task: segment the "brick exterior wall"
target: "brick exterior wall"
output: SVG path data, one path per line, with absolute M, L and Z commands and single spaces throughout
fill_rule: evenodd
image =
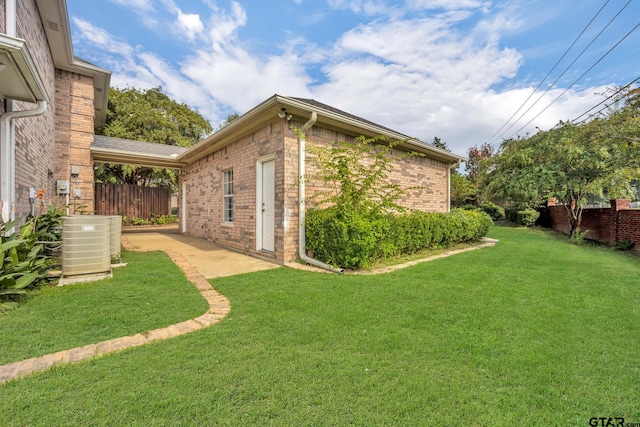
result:
M 69 180 L 71 192 L 69 199 L 71 203 L 70 214 L 74 213 L 82 207 L 83 211 L 94 213 L 94 176 L 93 161 L 90 150 L 94 134 L 94 90 L 92 78 L 61 70 L 56 70 L 56 107 L 55 124 L 56 168 L 54 173 L 57 180 Z M 71 166 L 79 166 L 79 172 L 78 177 L 71 177 Z M 76 196 L 76 189 L 81 193 Z
M 17 1 L 17 37 L 26 40 L 31 54 L 41 77 L 50 102 L 45 113 L 37 117 L 23 118 L 14 120 L 15 125 L 16 191 L 16 201 L 15 212 L 16 218 L 23 218 L 31 212 L 31 206 L 29 196 L 29 189 L 33 187 L 36 191 L 43 189 L 47 191 L 46 195 L 45 206 L 51 201 L 52 189 L 52 180 L 50 174 L 55 169 L 54 136 L 55 68 L 39 14 L 34 0 Z M 30 103 L 14 102 L 13 110 L 23 110 L 34 109 L 37 105 Z M 3 1 L 1 9 L 5 10 Z M 36 211 L 40 210 L 38 204 Z
M 634 209 L 629 209 L 629 201 L 622 200 L 612 201 L 612 208 L 596 208 L 583 210 L 581 225 L 581 230 L 589 230 L 585 236 L 588 239 L 611 245 L 624 241 L 630 241 L 635 243 L 634 250 L 640 251 L 640 210 Z M 565 208 L 562 206 L 550 206 L 547 208 L 551 222 L 553 228 L 565 234 L 569 234 L 570 227 Z
M 70 180 L 72 192 L 77 188 L 82 192 L 80 198 L 73 198 L 73 192 L 69 201 L 86 206 L 87 211 L 92 212 L 94 208 L 93 187 L 94 172 L 90 149 L 94 133 L 93 78 L 64 71 L 56 70 L 35 0 L 22 0 L 17 2 L 17 37 L 25 39 L 45 87 L 49 100 L 47 110 L 40 116 L 14 120 L 15 126 L 16 168 L 16 201 L 15 212 L 16 218 L 23 218 L 31 212 L 29 189 L 34 188 L 36 192 L 42 189 L 46 191 L 43 207 L 54 204 L 62 208 L 66 203 L 65 196 L 56 196 L 56 180 Z M 24 110 L 36 108 L 34 103 L 14 102 L 13 110 Z M 70 165 L 80 166 L 80 172 L 77 182 L 70 177 Z M 0 27 L 4 33 L 5 1 L 0 1 Z M 36 214 L 41 209 L 38 201 L 35 207 Z M 0 113 L 4 113 L 5 109 L 2 102 Z M 71 213 L 75 210 L 72 206 Z
M 431 158 L 418 156 L 401 158 L 406 152 L 394 148 L 392 155 L 395 159 L 391 163 L 394 169 L 389 175 L 391 183 L 407 190 L 399 203 L 402 207 L 429 212 L 446 212 L 448 208 L 448 188 L 447 184 L 449 164 Z M 326 145 L 336 141 L 347 142 L 352 142 L 355 138 L 336 131 L 314 126 L 307 134 L 307 145 Z M 307 196 L 311 202 L 317 192 L 326 191 L 321 182 L 316 182 L 309 180 L 307 186 Z M 316 166 L 311 162 L 307 162 L 306 172 L 310 177 L 317 173 Z M 295 144 L 295 173 L 297 178 L 297 138 Z M 417 186 L 425 188 L 411 190 L 408 188 Z M 291 136 L 295 137 L 292 131 Z
M 297 135 L 288 127 L 300 127 L 304 124 L 293 122 L 288 125 L 286 121 L 277 119 L 258 131 L 231 144 L 219 151 L 183 168 L 180 180 L 186 185 L 187 209 L 186 214 L 187 234 L 215 242 L 226 247 L 280 261 L 295 261 L 298 257 L 298 145 Z M 419 185 L 427 187 L 422 190 L 411 190 L 400 203 L 405 207 L 433 212 L 447 212 L 448 192 L 447 181 L 449 164 L 428 158 L 415 157 L 397 160 L 391 181 L 403 187 Z M 256 250 L 256 162 L 258 158 L 275 152 L 275 249 L 274 253 Z M 232 226 L 222 224 L 222 172 L 230 168 L 234 169 L 235 203 L 234 222 Z M 352 141 L 353 137 L 314 125 L 307 133 L 307 144 L 325 144 L 335 141 Z M 307 197 L 312 199 L 315 193 L 325 190 L 319 182 L 307 181 Z M 307 162 L 307 175 L 313 175 L 314 166 Z M 310 201 L 306 208 L 313 205 Z
M 0 33 L 6 34 L 6 27 L 5 29 L 6 23 L 6 4 L 5 0 L 0 0 Z
M 187 234 L 200 238 L 212 241 L 229 248 L 248 253 L 257 254 L 269 258 L 282 260 L 284 252 L 283 242 L 284 230 L 283 218 L 284 182 L 281 178 L 284 166 L 283 139 L 282 123 L 274 122 L 210 155 L 183 168 L 180 177 L 181 184 L 186 184 L 187 212 Z M 256 250 L 256 159 L 275 153 L 275 171 L 276 177 L 275 200 L 275 251 L 269 252 Z M 223 171 L 233 168 L 234 188 L 233 202 L 234 206 L 234 220 L 232 224 L 223 224 L 223 190 L 222 185 Z M 186 195 L 180 195 L 179 206 L 182 206 L 182 198 Z

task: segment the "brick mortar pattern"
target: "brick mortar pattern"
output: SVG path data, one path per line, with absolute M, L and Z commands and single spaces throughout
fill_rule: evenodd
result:
M 49 99 L 47 110 L 40 116 L 15 120 L 16 168 L 16 201 L 15 212 L 16 218 L 24 218 L 32 211 L 28 193 L 30 188 L 47 190 L 42 204 L 37 203 L 35 213 L 51 204 L 61 207 L 65 205 L 65 197 L 56 196 L 56 180 L 70 180 L 70 165 L 78 165 L 81 169 L 77 185 L 73 179 L 71 188 L 78 188 L 82 193 L 81 198 L 70 200 L 86 206 L 88 211 L 93 211 L 94 204 L 93 193 L 93 182 L 94 174 L 90 148 L 94 133 L 93 78 L 64 71 L 56 70 L 35 0 L 17 1 L 17 36 L 26 40 L 28 46 L 42 80 Z M 15 110 L 35 109 L 35 103 L 15 102 Z M 3 0 L 0 9 L 3 17 L 5 12 Z M 4 26 L 4 18 L 0 21 Z
M 291 127 L 301 127 L 302 123 L 288 123 L 283 120 L 275 120 L 258 130 L 183 168 L 180 179 L 186 187 L 187 204 L 186 208 L 187 234 L 199 238 L 212 241 L 222 246 L 276 260 L 286 262 L 297 260 L 298 232 L 298 140 Z M 398 160 L 390 178 L 392 182 L 406 188 L 417 185 L 427 186 L 426 189 L 409 191 L 399 203 L 408 208 L 434 212 L 446 212 L 448 197 L 447 177 L 449 164 L 425 157 Z M 275 155 L 275 252 L 260 251 L 256 249 L 256 162 L 258 158 L 271 154 Z M 233 168 L 234 174 L 234 221 L 232 225 L 222 224 L 222 171 Z M 333 141 L 353 141 L 353 136 L 316 126 L 307 131 L 307 144 L 327 144 Z M 325 188 L 317 182 L 307 182 L 307 195 L 309 200 Z M 307 175 L 312 176 L 315 170 L 313 164 L 307 163 Z M 182 206 L 181 197 L 177 205 Z
M 640 251 L 640 210 L 632 209 L 623 209 L 617 210 L 609 208 L 596 208 L 583 210 L 581 226 L 581 230 L 588 230 L 585 238 L 612 245 L 624 241 L 629 241 L 635 243 L 634 250 Z M 569 223 L 564 206 L 548 206 L 549 215 L 553 228 L 565 234 L 569 235 Z

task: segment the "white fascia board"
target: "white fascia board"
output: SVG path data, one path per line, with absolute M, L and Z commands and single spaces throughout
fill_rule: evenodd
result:
M 56 68 L 82 75 L 93 77 L 94 81 L 94 117 L 96 126 L 102 126 L 106 121 L 109 88 L 111 72 L 77 58 L 73 52 L 70 27 L 66 0 L 36 0 L 38 8 L 54 63 Z
M 455 164 L 465 160 L 465 158 L 444 150 L 439 149 L 421 141 L 379 126 L 368 123 L 291 98 L 276 94 L 250 110 L 223 128 L 204 139 L 179 156 L 179 160 L 188 163 L 195 161 L 220 149 L 232 142 L 238 137 L 249 133 L 275 119 L 283 107 L 287 112 L 304 123 L 314 110 L 318 115 L 318 122 L 356 135 L 375 136 L 383 135 L 395 141 L 400 141 L 405 148 L 424 153 L 431 157 L 451 164 Z
M 0 95 L 4 98 L 12 99 L 29 102 L 49 101 L 44 85 L 27 45 L 26 41 L 21 39 L 15 38 L 0 34 L 0 62 L 4 66 L 0 66 Z

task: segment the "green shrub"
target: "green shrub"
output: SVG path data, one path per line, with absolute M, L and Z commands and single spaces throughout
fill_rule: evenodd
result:
M 489 201 L 485 201 L 480 204 L 480 209 L 491 217 L 492 220 L 496 221 L 501 220 L 505 218 L 505 210 L 501 207 Z
M 153 213 L 151 219 L 147 219 L 136 217 L 132 217 L 122 216 L 122 226 L 137 226 L 154 225 L 173 224 L 178 222 L 178 217 L 175 215 L 155 215 Z
M 570 236 L 571 242 L 577 245 L 583 245 L 585 241 L 585 237 L 589 230 L 581 231 L 580 228 L 576 228 L 573 232 L 574 233 Z
M 48 266 L 48 258 L 41 256 L 43 249 L 43 244 L 38 242 L 40 235 L 35 232 L 35 219 L 32 218 L 17 230 L 8 235 L 8 232 L 18 225 L 18 220 L 6 223 L 0 220 L 0 260 L 1 264 L 0 273 L 0 309 L 14 308 L 17 304 L 16 298 L 26 292 L 26 288 L 37 284 L 46 277 Z
M 616 245 L 616 249 L 622 251 L 627 251 L 633 249 L 635 246 L 635 242 L 633 242 L 629 240 L 625 240 L 618 242 Z
M 538 211 L 531 209 L 525 209 L 517 212 L 516 223 L 522 226 L 529 227 L 534 226 L 540 215 Z
M 324 262 L 344 268 L 358 268 L 367 267 L 379 259 L 404 254 L 412 254 L 429 248 L 450 246 L 461 242 L 477 240 L 486 234 L 493 221 L 484 212 L 455 209 L 448 213 L 434 213 L 416 212 L 400 215 L 382 215 L 369 218 L 353 215 L 342 217 L 336 207 L 326 209 L 310 210 L 307 214 L 306 228 L 307 232 L 307 249 L 312 249 L 315 257 Z

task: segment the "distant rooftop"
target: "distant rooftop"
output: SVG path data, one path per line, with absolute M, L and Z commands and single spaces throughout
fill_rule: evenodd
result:
M 187 148 L 163 144 L 144 142 L 98 135 L 94 135 L 94 140 L 91 145 L 91 149 L 94 159 L 99 162 L 110 163 L 116 163 L 151 167 L 172 168 L 179 168 L 183 164 L 177 160 L 178 156 L 187 150 Z

